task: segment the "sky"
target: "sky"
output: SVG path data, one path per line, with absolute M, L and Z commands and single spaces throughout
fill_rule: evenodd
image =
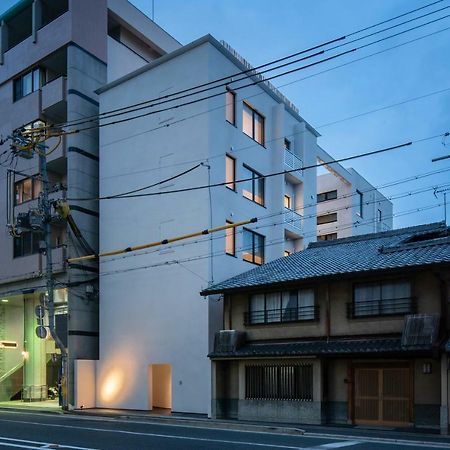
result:
M 450 29 L 411 43 L 317 75 L 321 71 L 392 47 L 412 39 L 450 27 L 450 17 L 438 22 L 310 69 L 274 80 L 276 87 L 291 83 L 279 89 L 300 108 L 300 114 L 320 132 L 319 144 L 334 157 L 338 158 L 443 134 L 450 129 Z M 432 0 L 314 0 L 154 0 L 155 22 L 184 45 L 208 33 L 227 42 L 255 66 L 352 32 L 432 2 Z M 450 154 L 450 137 L 444 140 L 439 137 L 409 146 L 404 149 L 352 161 L 351 166 L 360 172 L 369 182 L 378 187 L 397 180 L 450 167 L 450 159 L 432 163 L 432 158 Z M 400 227 L 444 220 L 443 195 L 434 196 L 432 187 L 450 187 L 450 171 L 379 190 L 387 197 L 405 194 L 421 189 L 431 188 L 426 192 L 394 200 L 394 227 Z M 450 13 L 450 0 L 445 0 L 425 10 L 417 12 L 415 16 L 446 7 L 443 11 L 394 30 L 390 34 Z M 152 0 L 130 0 L 133 4 L 152 17 Z M 0 13 L 13 4 L 14 0 L 0 0 Z M 348 120 L 341 120 L 381 108 L 385 109 Z M 353 44 L 357 45 L 378 39 L 381 35 Z M 423 211 L 413 211 L 422 207 L 434 207 Z M 433 95 L 428 94 L 445 89 L 449 90 Z M 409 16 L 389 25 L 414 17 Z M 340 121 L 334 125 L 322 126 L 336 121 Z M 390 108 L 385 107 L 399 103 L 404 103 Z M 450 190 L 447 199 L 450 203 Z

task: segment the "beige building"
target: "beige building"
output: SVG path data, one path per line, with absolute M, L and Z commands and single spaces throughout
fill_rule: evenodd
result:
M 210 355 L 212 363 L 212 409 L 214 417 L 315 424 L 325 423 L 379 425 L 398 427 L 410 426 L 448 430 L 448 361 L 446 352 L 450 271 L 450 230 L 443 222 L 403 229 L 309 244 L 307 250 L 274 261 L 204 290 L 201 295 L 224 295 L 225 306 L 223 330 L 216 334 L 214 350 Z

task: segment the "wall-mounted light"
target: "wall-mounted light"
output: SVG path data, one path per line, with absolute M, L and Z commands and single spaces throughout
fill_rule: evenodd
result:
M 7 299 L 1 299 L 1 302 L 3 303 L 7 303 L 10 301 Z
M 27 351 L 22 351 L 21 353 L 24 360 L 27 360 L 29 357 L 29 352 Z

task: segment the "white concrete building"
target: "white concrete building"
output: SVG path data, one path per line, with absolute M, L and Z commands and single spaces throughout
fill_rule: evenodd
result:
M 393 204 L 353 168 L 346 169 L 336 163 L 325 167 L 328 173 L 322 174 L 317 177 L 317 240 L 329 240 L 357 235 L 391 230 L 393 226 Z M 332 160 L 331 156 L 319 147 L 318 161 L 323 162 Z
M 289 252 L 301 250 L 307 243 L 316 239 L 316 215 L 317 177 L 315 169 L 301 171 L 301 167 L 314 165 L 320 155 L 316 130 L 301 117 L 297 109 L 276 89 L 265 82 L 239 90 L 242 85 L 261 79 L 254 75 L 215 89 L 186 99 L 191 100 L 213 94 L 218 95 L 185 107 L 157 112 L 157 110 L 182 103 L 186 98 L 138 112 L 149 114 L 128 122 L 102 128 L 100 134 L 100 195 L 110 196 L 152 184 L 199 165 L 188 174 L 146 191 L 152 195 L 125 199 L 102 200 L 100 204 L 100 250 L 104 251 L 146 243 L 256 217 L 259 221 L 236 230 L 214 234 L 152 249 L 100 260 L 100 360 L 78 367 L 79 380 L 90 374 L 92 380 L 96 369 L 96 390 L 81 390 L 77 405 L 146 410 L 161 406 L 179 412 L 208 413 L 210 409 L 210 364 L 207 357 L 214 331 L 222 328 L 222 298 L 204 300 L 198 293 L 213 282 L 225 279 Z M 208 35 L 165 56 L 98 90 L 102 112 L 166 95 L 248 69 L 248 64 L 231 49 Z M 168 191 L 225 182 L 226 185 L 174 193 Z M 286 170 L 291 173 L 261 179 L 256 177 Z M 235 183 L 250 177 L 252 181 Z

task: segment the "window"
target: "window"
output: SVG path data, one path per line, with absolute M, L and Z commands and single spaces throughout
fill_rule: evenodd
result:
M 357 215 L 358 213 L 361 218 L 363 217 L 363 193 L 358 190 L 356 190 L 356 192 L 358 200 L 358 208 Z
M 325 224 L 335 222 L 337 221 L 337 213 L 329 213 L 331 214 L 320 215 L 322 216 L 317 216 L 317 225 Z
M 243 104 L 243 132 L 260 144 L 263 145 L 265 144 L 265 136 L 264 117 L 251 107 L 245 102 Z
M 380 315 L 405 314 L 412 312 L 413 308 L 413 300 L 411 294 L 411 282 L 404 280 L 396 281 L 376 282 L 355 284 L 354 289 L 354 298 L 351 314 L 352 317 L 358 317 Z
M 377 212 L 378 212 L 377 216 L 378 214 L 378 222 L 382 222 L 382 212 L 379 208 Z
M 317 194 L 317 203 L 324 202 L 324 201 L 337 199 L 337 190 L 332 190 L 334 191 L 330 191 Z
M 230 255 L 235 256 L 235 237 L 236 229 L 237 228 L 233 227 L 225 230 L 226 231 L 225 240 L 225 249 L 226 253 Z M 225 222 L 228 224 L 234 223 L 228 220 Z
M 290 141 L 286 138 L 284 138 L 284 146 L 285 150 L 291 151 L 289 150 L 291 150 L 291 141 Z
M 284 256 L 286 257 L 291 255 L 292 253 L 291 251 L 285 250 L 284 251 Z
M 234 125 L 236 124 L 236 118 L 235 114 L 236 106 L 235 107 L 236 99 L 236 94 L 232 91 L 227 89 L 225 96 L 226 106 L 226 120 L 230 123 Z
M 31 200 L 38 198 L 42 190 L 42 185 L 41 180 L 35 177 L 31 177 L 19 181 L 15 183 L 15 206 Z
M 330 234 L 326 234 L 317 236 L 317 240 L 320 241 L 326 241 L 333 240 L 337 239 L 337 233 L 328 233 Z
M 39 252 L 39 240 L 42 239 L 40 234 L 30 232 L 26 232 L 17 237 L 14 238 L 14 247 L 13 252 L 14 254 L 14 258 L 24 256 L 35 254 Z
M 244 243 L 243 248 L 243 259 L 249 262 L 260 265 L 264 263 L 264 248 L 265 238 L 264 236 L 250 230 L 243 228 L 243 239 Z
M 309 401 L 313 401 L 313 368 L 312 364 L 257 364 L 245 366 L 245 398 L 259 400 L 288 400 Z
M 226 187 L 234 191 L 236 190 L 236 182 L 235 184 L 236 176 L 236 160 L 232 157 L 228 155 L 226 155 Z
M 254 202 L 264 206 L 264 178 L 262 178 L 262 175 L 247 166 L 243 165 L 243 179 L 248 180 L 243 182 L 243 196 Z
M 14 102 L 30 94 L 35 91 L 39 90 L 44 84 L 44 72 L 39 68 L 35 68 L 14 80 L 14 91 L 13 96 Z
M 288 195 L 284 195 L 284 207 L 290 209 L 291 209 L 291 197 Z
M 276 323 L 317 320 L 319 318 L 318 313 L 318 308 L 315 304 L 315 291 L 311 288 L 303 288 L 305 289 L 251 295 L 249 301 L 249 312 L 245 313 L 244 320 L 245 325 Z

